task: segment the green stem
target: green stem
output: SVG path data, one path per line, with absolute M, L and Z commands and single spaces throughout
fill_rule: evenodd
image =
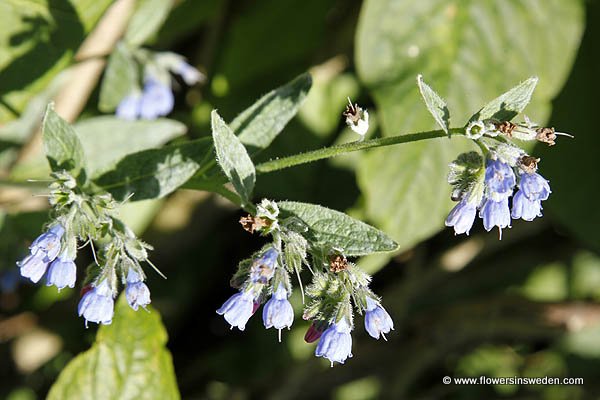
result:
M 355 142 L 333 146 L 272 160 L 256 165 L 256 169 L 257 173 L 267 173 L 306 163 L 328 158 L 347 153 L 373 148 L 405 143 L 414 142 L 429 139 L 448 137 L 448 134 L 442 130 L 435 130 L 431 131 L 396 136 L 381 138 L 360 142 Z M 464 134 L 464 128 L 451 128 L 449 134 Z

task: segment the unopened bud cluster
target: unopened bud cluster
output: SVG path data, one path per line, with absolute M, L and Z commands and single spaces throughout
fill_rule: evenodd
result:
M 264 200 L 257 206 L 257 213 L 242 218 L 240 222 L 247 231 L 271 236 L 272 241 L 249 258 L 241 262 L 230 284 L 239 291 L 226 301 L 217 311 L 230 325 L 243 331 L 251 316 L 263 305 L 262 317 L 265 328 L 276 328 L 281 342 L 281 329 L 292 327 L 295 313 L 289 299 L 292 289 L 292 274 L 297 275 L 301 288 L 300 273 L 305 265 L 312 274 L 312 281 L 305 291 L 312 301 L 304 308 L 303 319 L 313 321 L 304 339 L 308 342 L 318 341 L 315 356 L 327 358 L 333 367 L 334 362 L 344 363 L 347 358 L 352 357 L 352 331 L 354 327 L 354 313 L 365 314 L 365 328 L 372 337 L 378 339 L 393 330 L 393 320 L 381 305 L 381 301 L 369 288 L 370 276 L 347 260 L 342 249 L 327 248 L 310 242 L 305 235 L 306 229 L 302 221 L 295 217 L 281 218 L 278 205 L 274 201 Z
M 48 287 L 54 285 L 60 290 L 66 287 L 74 288 L 76 282 L 77 270 L 75 262 L 79 242 L 89 243 L 94 251 L 95 263 L 88 268 L 78 310 L 79 315 L 84 317 L 87 326 L 88 321 L 110 325 L 114 312 L 114 300 L 120 286 L 125 286 L 125 294 L 130 306 L 135 310 L 140 306 L 144 307 L 150 303 L 150 291 L 144 282 L 145 276 L 140 263 L 149 262 L 147 250 L 151 247 L 139 239 L 116 215 L 119 204 L 108 193 L 89 195 L 80 190 L 75 179 L 66 172 L 55 172 L 50 187 L 50 202 L 53 207 L 53 217 L 45 232 L 32 242 L 29 248 L 30 254 L 17 264 L 20 268 L 21 275 L 37 284 L 45 274 Z M 96 252 L 93 246 L 96 241 L 104 244 Z

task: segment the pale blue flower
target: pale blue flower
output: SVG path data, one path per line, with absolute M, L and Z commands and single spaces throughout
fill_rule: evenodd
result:
M 60 256 L 51 263 L 48 270 L 47 279 L 47 286 L 55 285 L 60 290 L 66 287 L 74 288 L 76 280 L 76 266 L 73 259 L 69 257 L 63 252 Z
M 61 249 L 61 240 L 64 233 L 64 229 L 61 224 L 57 224 L 36 238 L 29 248 L 31 253 L 18 263 L 21 275 L 26 278 L 29 278 L 32 282 L 37 283 L 45 273 L 49 263 L 53 261 L 58 255 Z
M 182 58 L 173 68 L 172 72 L 181 76 L 185 83 L 190 86 L 194 85 L 204 79 L 204 75 L 197 69 L 186 62 Z
M 266 284 L 273 277 L 275 270 L 277 260 L 278 256 L 278 252 L 275 248 L 271 247 L 260 257 L 255 260 L 254 261 L 250 269 L 250 280 L 255 283 L 261 283 Z
M 529 221 L 542 216 L 542 211 L 541 201 L 546 200 L 551 192 L 550 187 L 547 180 L 537 173 L 525 173 L 520 176 L 519 189 L 513 199 L 512 214 L 512 218 L 517 219 L 521 218 L 524 220 Z
M 352 357 L 352 338 L 350 333 L 351 327 L 344 316 L 340 321 L 330 325 L 323 333 L 320 338 L 315 351 L 315 356 L 327 358 L 331 363 L 331 367 L 336 362 L 343 364 L 347 358 Z
M 131 308 L 137 311 L 140 306 L 144 307 L 151 303 L 150 294 L 149 288 L 147 286 L 142 280 L 141 276 L 132 268 L 130 268 L 128 274 L 126 281 L 125 294 L 128 302 Z
M 510 227 L 511 217 L 508 202 L 508 197 L 499 201 L 495 201 L 489 198 L 485 200 L 479 214 L 483 221 L 484 227 L 488 232 L 496 226 L 499 228 L 500 236 L 501 239 L 502 228 Z
M 486 166 L 484 182 L 486 187 L 486 197 L 490 198 L 497 202 L 501 200 L 509 198 L 512 194 L 516 182 L 516 178 L 512 168 L 507 164 L 499 160 L 495 160 L 489 159 Z
M 268 329 L 272 327 L 279 330 L 279 340 L 281 343 L 281 330 L 284 328 L 290 328 L 294 319 L 294 313 L 292 305 L 288 300 L 288 293 L 283 285 L 280 285 L 269 301 L 268 300 L 263 309 L 263 320 L 264 326 Z
M 170 87 L 168 85 L 151 78 L 150 78 L 145 81 L 140 104 L 140 117 L 143 119 L 155 119 L 168 114 L 173 110 L 174 104 L 174 97 Z
M 365 315 L 365 328 L 371 337 L 378 339 L 380 336 L 387 340 L 385 335 L 394 329 L 393 321 L 387 312 L 380 304 L 369 297 L 366 298 L 367 308 Z
M 128 120 L 137 120 L 140 114 L 141 102 L 141 95 L 137 92 L 127 96 L 121 100 L 116 110 L 116 116 L 123 119 Z
M 468 196 L 465 196 L 450 212 L 444 224 L 449 227 L 454 227 L 455 234 L 461 234 L 465 233 L 468 235 L 473 225 L 476 214 L 476 205 L 471 203 L 467 199 Z
M 108 284 L 108 282 L 105 278 L 98 286 L 92 286 L 91 290 L 85 293 L 81 299 L 78 306 L 78 312 L 79 316 L 83 316 L 85 320 L 86 329 L 88 322 L 101 323 L 106 325 L 111 324 L 114 313 L 114 301 L 112 291 Z
M 236 327 L 241 331 L 244 331 L 246 324 L 254 312 L 254 305 L 253 296 L 247 292 L 238 293 L 230 297 L 217 311 L 218 315 L 223 315 L 225 319 L 231 326 L 231 328 Z

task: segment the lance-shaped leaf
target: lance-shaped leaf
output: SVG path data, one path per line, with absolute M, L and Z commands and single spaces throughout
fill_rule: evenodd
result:
M 255 168 L 244 146 L 240 140 L 214 109 L 211 115 L 212 134 L 218 162 L 226 176 L 232 184 L 244 203 L 249 202 L 254 188 L 255 180 Z
M 446 102 L 427 84 L 423 80 L 422 75 L 417 75 L 417 82 L 420 93 L 430 113 L 441 128 L 449 135 L 449 111 Z
M 132 55 L 128 49 L 123 43 L 119 43 L 109 58 L 100 91 L 98 108 L 104 112 L 111 112 L 115 110 L 120 102 L 128 95 L 135 91 L 139 86 L 139 78 L 138 67 L 134 60 Z
M 130 154 L 158 147 L 173 139 L 182 135 L 187 131 L 185 125 L 177 121 L 163 118 L 151 121 L 145 120 L 128 121 L 112 116 L 102 116 L 86 119 L 74 125 L 86 155 L 86 164 L 89 177 L 93 179 L 111 168 L 124 157 Z
M 97 400 L 106 399 L 180 399 L 171 356 L 165 345 L 167 341 L 167 334 L 157 311 L 149 307 L 148 312 L 143 310 L 133 311 L 127 303 L 123 294 L 117 303 L 114 318 L 111 325 L 104 325 L 99 328 L 95 343 L 90 349 L 74 358 L 61 373 L 48 394 L 48 400 L 79 399 Z
M 529 103 L 533 92 L 538 82 L 538 77 L 530 77 L 530 78 L 511 89 L 495 99 L 488 103 L 480 110 L 469 119 L 469 122 L 477 120 L 495 119 L 502 121 L 509 121 L 524 110 Z
M 85 171 L 84 152 L 81 144 L 73 128 L 55 112 L 53 104 L 48 104 L 42 125 L 42 129 L 44 149 L 52 170 L 54 171 L 67 170 L 75 177 L 79 177 L 81 173 Z
M 253 152 L 268 147 L 286 125 L 296 114 L 303 103 L 312 84 L 312 79 L 309 73 L 304 73 L 288 83 L 266 94 L 235 118 L 230 124 L 231 129 L 237 134 L 241 142 Z
M 111 171 L 107 172 L 95 180 L 96 184 L 113 194 L 116 199 L 123 200 L 131 196 L 133 200 L 160 198 L 172 192 L 188 181 L 208 159 L 207 155 L 211 153 L 210 139 L 203 138 L 196 140 L 168 146 L 158 149 L 146 150 L 126 156 Z
M 340 249 L 346 256 L 359 256 L 379 252 L 393 251 L 397 249 L 397 244 L 383 232 L 367 224 L 353 218 L 341 212 L 317 205 L 305 203 L 284 201 L 278 203 L 282 217 L 295 217 L 301 220 L 306 225 L 309 242 L 314 245 Z

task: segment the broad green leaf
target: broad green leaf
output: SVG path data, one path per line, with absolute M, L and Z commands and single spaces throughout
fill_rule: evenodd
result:
M 86 156 L 88 176 L 94 178 L 111 168 L 121 159 L 127 155 L 160 146 L 173 139 L 182 135 L 186 132 L 186 126 L 176 120 L 160 119 L 150 121 L 141 120 L 133 121 L 128 121 L 111 116 L 102 116 L 84 120 L 74 125 L 74 127 L 81 142 Z
M 531 77 L 485 105 L 482 109 L 472 116 L 469 121 L 483 120 L 490 119 L 495 119 L 501 121 L 509 121 L 524 110 L 531 100 L 532 95 L 538 82 L 538 77 Z
M 56 75 L 70 64 L 77 49 L 113 0 L 38 0 L 34 1 L 12 0 L 0 1 L 0 86 L 0 123 L 17 118 L 32 97 L 42 92 Z
M 448 134 L 449 122 L 450 117 L 448 108 L 446 103 L 429 85 L 424 82 L 422 75 L 417 75 L 417 83 L 421 96 L 425 103 L 427 108 L 439 126 Z
M 83 148 L 73 128 L 55 112 L 52 103 L 47 107 L 42 126 L 43 140 L 45 153 L 48 160 L 53 171 L 68 170 L 73 176 L 77 177 L 85 170 L 84 166 L 85 160 Z
M 111 112 L 115 110 L 121 101 L 128 95 L 135 91 L 139 86 L 138 66 L 134 60 L 132 55 L 124 43 L 119 43 L 109 58 L 102 82 L 100 91 L 99 108 L 102 112 Z
M 64 369 L 50 390 L 47 399 L 52 400 L 79 399 L 93 400 L 116 399 L 124 400 L 161 399 L 180 399 L 171 356 L 166 348 L 167 334 L 158 312 L 149 306 L 147 312 L 143 310 L 134 311 L 128 305 L 124 295 L 121 295 L 116 305 L 112 324 L 100 326 L 95 342 L 90 349 L 74 358 Z
M 311 242 L 322 246 L 340 249 L 346 256 L 359 256 L 377 252 L 386 252 L 396 250 L 398 245 L 383 232 L 369 225 L 340 212 L 317 205 L 305 203 L 284 201 L 277 203 L 280 209 L 282 217 L 297 217 L 306 224 Z
M 299 76 L 290 82 L 270 92 L 262 97 L 233 120 L 230 125 L 231 129 L 238 135 L 240 141 L 249 148 L 257 150 L 267 148 L 286 125 L 296 114 L 304 101 L 312 83 L 311 75 L 306 73 Z
M 143 44 L 153 35 L 158 31 L 166 19 L 173 4 L 173 0 L 137 0 L 137 6 L 135 11 L 129 22 L 128 28 L 125 34 L 125 41 L 132 46 L 139 46 Z
M 539 76 L 540 82 L 527 113 L 534 121 L 543 122 L 549 113 L 551 100 L 561 88 L 571 66 L 582 30 L 582 2 L 567 0 L 525 0 L 517 2 L 501 0 L 452 2 L 440 0 L 368 0 L 363 3 L 356 39 L 356 63 L 359 76 L 371 91 L 378 109 L 384 136 L 430 130 L 435 127 L 421 101 L 418 88 L 414 84 L 414 76 L 422 73 L 444 96 L 455 122 L 462 126 L 485 101 L 496 97 L 513 84 L 528 76 Z M 394 238 L 405 250 L 443 229 L 446 216 L 453 204 L 449 199 L 450 189 L 446 181 L 448 163 L 460 153 L 473 147 L 455 135 L 451 140 L 446 138 L 372 151 L 364 154 L 357 168 L 357 178 L 365 200 L 364 205 L 367 218 Z M 561 16 L 561 24 L 549 26 L 547 22 L 557 15 Z
M 114 168 L 95 179 L 95 183 L 111 193 L 117 200 L 123 200 L 131 196 L 133 200 L 139 200 L 163 197 L 177 189 L 196 173 L 203 163 L 210 159 L 207 155 L 212 152 L 210 138 L 202 138 L 192 141 L 168 146 L 158 149 L 147 150 L 128 155 L 120 161 Z
M 211 115 L 212 134 L 218 162 L 221 168 L 240 196 L 244 204 L 250 201 L 255 182 L 255 168 L 242 142 L 234 134 L 231 129 L 223 120 L 219 115 L 215 109 Z

